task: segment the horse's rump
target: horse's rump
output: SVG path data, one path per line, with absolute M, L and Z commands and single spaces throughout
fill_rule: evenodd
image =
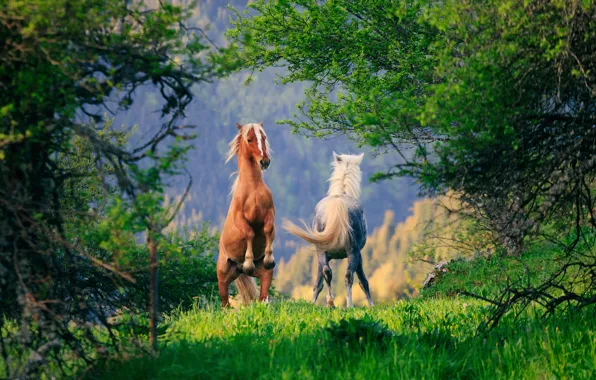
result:
M 346 247 L 350 241 L 351 229 L 349 215 L 349 207 L 344 197 L 327 197 L 320 201 L 315 210 L 315 219 L 312 228 L 304 224 L 304 229 L 297 226 L 289 221 L 284 221 L 284 228 L 289 232 L 315 245 L 321 249 L 327 251 L 339 250 Z

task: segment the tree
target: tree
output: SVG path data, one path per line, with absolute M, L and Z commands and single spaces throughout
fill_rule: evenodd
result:
M 82 201 L 69 204 L 64 191 L 74 179 L 88 177 L 89 173 L 78 171 L 76 166 L 62 165 L 62 158 L 73 153 L 73 137 L 85 139 L 92 148 L 92 162 L 104 188 L 117 185 L 121 197 L 105 206 L 116 214 L 119 199 L 133 204 L 149 231 L 160 232 L 150 214 L 161 200 L 164 176 L 175 173 L 173 163 L 183 156 L 185 148 L 160 149 L 160 143 L 175 140 L 184 141 L 192 138 L 191 126 L 182 125 L 185 108 L 193 98 L 190 86 L 223 75 L 235 66 L 232 49 L 220 49 L 217 56 L 209 53 L 210 45 L 202 43 L 200 31 L 184 26 L 190 12 L 163 2 L 152 9 L 139 2 L 84 0 L 39 0 L 31 2 L 3 2 L 0 7 L 0 174 L 3 179 L 0 189 L 0 293 L 3 314 L 19 318 L 19 332 L 7 343 L 21 343 L 15 358 L 24 359 L 8 377 L 35 371 L 52 354 L 59 360 L 61 352 L 68 350 L 85 361 L 91 361 L 87 348 L 105 344 L 86 323 L 92 315 L 109 328 L 105 312 L 84 294 L 85 279 L 76 271 L 81 262 L 90 262 L 97 271 L 107 271 L 114 280 L 131 280 L 130 276 L 118 270 L 114 255 L 107 262 L 91 255 L 76 241 L 69 238 L 64 226 L 88 222 L 93 215 L 84 196 L 76 196 Z M 127 150 L 111 140 L 102 138 L 95 126 L 101 124 L 103 110 L 124 110 L 130 107 L 139 87 L 153 85 L 161 96 L 162 127 L 138 146 Z M 0 334 L 0 350 L 5 363 L 9 360 L 4 334 Z M 86 331 L 84 334 L 74 333 L 69 325 L 70 320 Z M 0 317 L 0 329 L 4 328 L 6 320 Z M 146 167 L 157 161 L 159 168 Z
M 288 121 L 295 128 L 323 137 L 331 133 L 344 133 L 375 149 L 391 148 L 401 156 L 391 169 L 372 178 L 376 180 L 406 175 L 417 179 L 425 193 L 432 195 L 451 193 L 459 195 L 460 212 L 474 216 L 495 238 L 493 243 L 515 256 L 536 239 L 548 239 L 560 245 L 564 259 L 558 272 L 541 287 L 529 287 L 516 280 L 500 300 L 491 300 L 497 307 L 494 322 L 515 303 L 539 302 L 550 312 L 562 305 L 586 307 L 596 302 L 592 237 L 596 227 L 594 211 L 596 81 L 595 83 L 596 5 L 591 1 L 530 0 L 526 1 L 495 0 L 475 2 L 416 0 L 363 2 L 358 0 L 326 1 L 302 0 L 298 1 L 257 1 L 250 6 L 255 13 L 238 14 L 230 38 L 242 45 L 248 68 L 255 70 L 280 64 L 289 69 L 282 81 L 306 80 L 314 82 L 307 94 L 308 102 L 298 107 L 311 122 Z M 406 148 L 414 148 L 410 154 L 403 154 Z
M 416 112 L 424 103 L 431 84 L 437 79 L 433 70 L 438 62 L 433 44 L 440 32 L 421 20 L 422 6 L 417 1 L 355 0 L 327 1 L 304 0 L 296 1 L 269 1 L 259 0 L 248 5 L 253 12 L 246 11 L 244 15 L 237 13 L 233 29 L 228 32 L 229 39 L 242 45 L 245 58 L 244 68 L 256 70 L 271 66 L 285 66 L 288 74 L 282 76 L 282 83 L 305 81 L 313 83 L 305 93 L 307 100 L 297 106 L 307 120 L 287 120 L 295 129 L 320 137 L 346 133 L 360 143 L 379 148 L 401 151 L 398 147 L 399 143 L 430 142 L 437 140 L 429 128 L 421 125 L 416 118 Z
M 530 286 L 524 281 L 514 281 L 500 299 L 493 301 L 497 308 L 494 323 L 514 304 L 536 302 L 551 312 L 561 306 L 582 307 L 596 303 L 593 236 L 596 228 L 593 216 L 594 210 L 596 135 L 594 130 L 596 105 L 595 57 L 596 27 L 594 20 L 596 9 L 594 2 L 540 0 L 527 2 L 493 1 L 480 4 L 449 3 L 443 8 L 436 7 L 425 17 L 445 34 L 446 43 L 441 43 L 439 72 L 446 80 L 434 86 L 433 95 L 425 105 L 420 119 L 449 140 L 434 147 L 432 160 L 419 153 L 411 163 L 402 167 L 402 174 L 414 175 L 431 191 L 456 190 L 471 212 L 496 234 L 499 245 L 515 256 L 538 239 L 556 242 L 561 252 L 560 270 L 540 286 Z

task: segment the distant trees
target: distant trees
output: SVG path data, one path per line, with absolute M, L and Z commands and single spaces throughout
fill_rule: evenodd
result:
M 473 216 L 494 240 L 486 244 L 495 244 L 511 255 L 517 255 L 536 239 L 550 240 L 561 246 L 561 270 L 537 289 L 514 281 L 502 298 L 493 301 L 498 310 L 495 321 L 515 303 L 538 302 L 551 311 L 560 306 L 585 306 L 596 302 L 594 247 L 595 220 L 596 130 L 596 3 L 589 1 L 534 0 L 530 1 L 491 0 L 478 2 L 442 1 L 328 1 L 301 0 L 297 1 L 257 1 L 250 5 L 256 14 L 238 15 L 230 37 L 243 45 L 248 67 L 255 69 L 281 64 L 289 70 L 283 81 L 312 80 L 306 103 L 298 105 L 309 122 L 289 121 L 296 128 L 320 136 L 342 132 L 377 150 L 396 152 L 400 158 L 392 169 L 374 176 L 374 180 L 404 175 L 416 178 L 427 194 L 435 195 L 455 191 L 462 206 L 457 211 Z
M 139 232 L 145 231 L 149 240 L 165 245 L 169 242 L 159 233 L 177 209 L 161 207 L 166 177 L 183 174 L 181 164 L 187 148 L 181 143 L 193 137 L 190 126 L 181 125 L 185 109 L 192 99 L 191 86 L 224 75 L 236 65 L 230 50 L 221 49 L 218 56 L 210 54 L 199 33 L 183 24 L 189 14 L 181 8 L 164 3 L 150 9 L 140 2 L 85 0 L 39 0 L 24 2 L 3 2 L 0 6 L 0 155 L 0 212 L 0 350 L 8 377 L 31 373 L 52 356 L 59 361 L 65 350 L 86 361 L 93 360 L 87 349 L 105 344 L 116 337 L 111 332 L 107 340 L 97 336 L 93 327 L 84 322 L 93 319 L 108 327 L 107 312 L 118 306 L 116 293 L 104 293 L 106 281 L 116 283 L 134 281 L 123 269 L 121 261 Z M 123 134 L 103 130 L 103 112 L 128 109 L 134 101 L 136 90 L 145 85 L 154 86 L 161 97 L 162 126 L 154 135 L 146 135 L 141 145 L 128 149 L 123 145 Z M 18 332 L 8 337 L 5 330 L 6 317 L 19 319 Z M 95 233 L 99 247 L 94 246 L 87 238 Z M 73 332 L 71 322 L 87 332 Z M 171 143 L 168 149 L 160 148 L 164 141 Z

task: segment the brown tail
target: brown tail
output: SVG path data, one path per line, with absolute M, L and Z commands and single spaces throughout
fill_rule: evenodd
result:
M 236 286 L 238 290 L 240 297 L 241 295 L 243 305 L 247 305 L 256 299 L 258 294 L 257 288 L 254 279 L 243 274 L 242 273 L 235 281 Z
M 288 220 L 284 220 L 283 224 L 283 228 L 287 231 L 324 250 L 332 250 L 341 248 L 346 246 L 348 242 L 350 233 L 349 215 L 347 207 L 344 201 L 340 197 L 329 198 L 322 206 L 325 224 L 324 230 L 320 232 L 314 230 L 305 224 L 303 229 Z

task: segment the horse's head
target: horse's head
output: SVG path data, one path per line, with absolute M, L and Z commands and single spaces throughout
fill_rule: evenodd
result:
M 242 125 L 236 123 L 238 129 L 238 133 L 235 139 L 230 144 L 230 148 L 228 156 L 228 161 L 236 154 L 247 158 L 256 163 L 258 163 L 261 170 L 266 170 L 270 164 L 270 159 L 269 155 L 271 150 L 264 130 L 261 122 Z
M 359 199 L 361 191 L 360 189 L 362 176 L 360 166 L 365 154 L 355 155 L 341 154 L 339 155 L 333 152 L 334 159 L 332 164 L 333 168 L 333 172 L 329 180 L 330 184 L 328 192 L 328 196 L 336 196 L 346 194 Z
M 333 152 L 334 162 L 334 166 L 342 165 L 345 166 L 350 165 L 354 165 L 359 167 L 364 157 L 364 153 L 357 155 L 342 154 L 338 154 L 335 152 Z

